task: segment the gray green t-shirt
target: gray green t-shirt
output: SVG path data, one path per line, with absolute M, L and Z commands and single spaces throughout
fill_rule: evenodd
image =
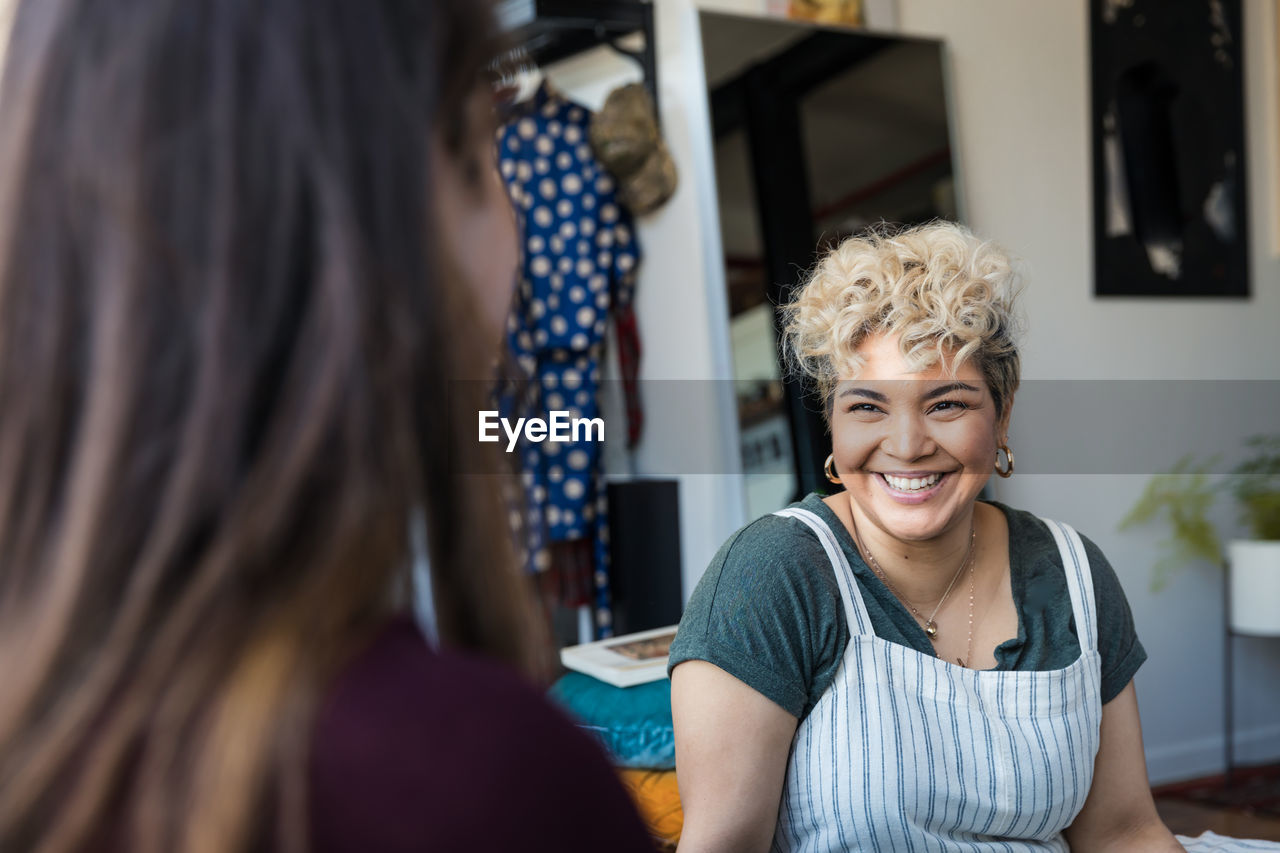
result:
M 671 649 L 669 668 L 693 658 L 710 662 L 747 684 L 801 720 L 830 686 L 850 636 L 835 573 L 820 542 L 808 527 L 794 520 L 769 514 L 742 527 L 720 548 L 691 596 Z M 1018 634 L 995 648 L 996 670 L 1039 671 L 1066 668 L 1079 657 L 1080 649 L 1065 571 L 1055 542 L 1046 524 L 1033 514 L 990 501 L 1007 516 L 1012 593 L 1018 612 Z M 1108 702 L 1121 692 L 1148 656 L 1136 635 L 1130 608 L 1113 569 L 1093 542 L 1082 536 L 1091 570 L 1098 620 L 1102 702 Z M 845 526 L 816 493 L 793 505 L 816 513 L 830 526 L 851 565 L 876 636 L 933 655 L 932 645 L 918 622 L 866 566 Z

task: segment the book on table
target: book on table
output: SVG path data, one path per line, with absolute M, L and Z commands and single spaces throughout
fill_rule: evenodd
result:
M 566 668 L 583 673 L 619 687 L 629 687 L 665 678 L 670 645 L 675 636 L 677 625 L 664 627 L 564 648 L 560 651 L 561 662 Z

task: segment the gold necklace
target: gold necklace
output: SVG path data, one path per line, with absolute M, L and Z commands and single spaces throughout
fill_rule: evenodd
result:
M 975 572 L 974 561 L 969 561 L 970 576 L 968 634 L 966 658 L 957 658 L 957 663 L 961 666 L 967 668 L 966 660 L 972 659 L 974 614 L 975 586 L 975 582 L 974 578 Z
M 966 556 L 935 608 L 927 619 L 897 590 L 861 539 L 860 532 L 855 523 L 854 532 L 857 545 L 876 575 L 881 579 L 893 595 L 910 610 L 917 620 L 923 623 L 923 630 L 931 641 L 936 642 L 938 629 L 935 618 L 964 570 L 969 569 L 970 581 L 968 635 L 966 658 L 956 658 L 958 664 L 967 668 L 966 660 L 972 658 L 975 587 L 974 557 L 976 538 L 976 528 L 971 522 L 971 533 Z

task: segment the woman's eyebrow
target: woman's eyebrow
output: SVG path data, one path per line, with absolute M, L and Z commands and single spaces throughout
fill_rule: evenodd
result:
M 840 392 L 839 397 L 854 396 L 863 396 L 878 402 L 887 403 L 889 398 L 881 393 L 865 388 L 855 387 L 851 387 Z
M 926 401 L 949 394 L 960 391 L 978 392 L 979 388 L 962 382 L 956 382 L 946 385 L 937 387 L 924 395 L 922 399 Z
M 961 391 L 978 392 L 979 388 L 963 382 L 956 382 L 937 387 L 926 393 L 921 399 L 925 401 L 931 400 L 941 396 Z M 860 396 L 884 403 L 888 403 L 888 397 L 881 393 L 864 387 L 849 387 L 839 393 L 838 397 Z

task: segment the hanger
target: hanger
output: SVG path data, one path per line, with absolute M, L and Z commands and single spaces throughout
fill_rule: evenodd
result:
M 495 59 L 489 66 L 489 70 L 493 77 L 495 99 L 503 110 L 507 110 L 530 99 L 545 82 L 545 75 L 526 45 L 520 44 Z
M 519 43 L 519 48 L 508 53 L 514 54 L 520 51 L 533 65 L 554 63 L 602 45 L 635 62 L 642 72 L 644 83 L 657 104 L 657 67 L 652 3 L 647 0 L 536 0 L 535 16 L 511 32 Z M 631 49 L 622 43 L 626 37 L 636 33 L 643 34 L 643 46 L 639 49 Z

